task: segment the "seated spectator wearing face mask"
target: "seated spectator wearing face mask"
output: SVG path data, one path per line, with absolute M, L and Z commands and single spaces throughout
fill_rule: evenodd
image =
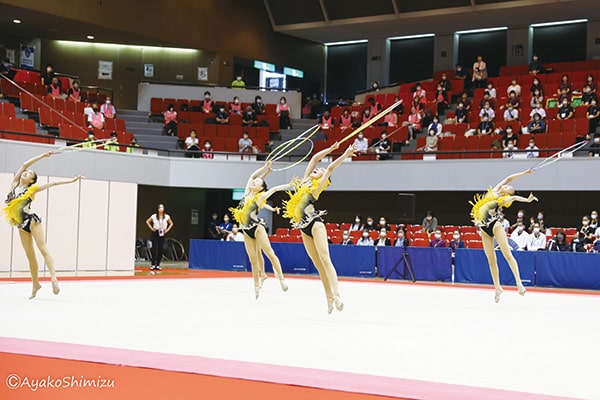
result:
M 567 241 L 565 231 L 559 230 L 556 234 L 554 238 L 550 239 L 548 243 L 548 251 L 569 252 L 571 251 L 571 247 Z
M 379 223 L 376 226 L 376 230 L 380 231 L 383 229 L 387 230 L 385 231 L 390 231 L 391 229 L 390 225 L 388 224 L 386 219 L 384 218 L 386 217 L 380 217 Z
M 546 130 L 546 122 L 542 119 L 540 114 L 536 113 L 535 112 L 532 119 L 529 123 L 527 127 L 527 131 L 530 133 L 535 134 L 544 133 Z
M 232 89 L 245 89 L 246 84 L 245 83 L 241 75 L 238 75 L 235 80 L 232 81 L 231 86 Z
M 540 225 L 537 223 L 533 225 L 532 233 L 529 235 L 529 239 L 527 245 L 527 250 L 532 251 L 545 250 L 546 246 L 546 238 L 545 234 L 541 230 Z
M 340 243 L 340 244 L 345 246 L 348 245 L 354 245 L 354 243 L 352 239 L 351 239 L 349 235 L 349 231 L 345 230 L 344 232 L 343 230 L 342 240 Z
M 536 145 L 535 143 L 535 139 L 532 137 L 529 141 L 529 145 L 524 149 L 527 150 L 526 157 L 529 158 L 538 158 L 539 156 L 539 149 Z
M 557 113 L 557 119 L 564 120 L 573 118 L 574 112 L 574 110 L 569 101 L 565 98 L 566 99 L 563 99 Z
M 598 229 L 599 225 L 600 226 L 598 218 L 598 213 L 596 210 L 592 210 L 590 214 L 591 219 L 590 223 L 590 227 L 594 230 Z
M 214 112 L 214 108 L 215 104 L 211 97 L 211 93 L 207 90 L 204 94 L 204 98 L 201 102 L 201 108 L 202 112 L 206 113 L 210 113 Z
M 409 246 L 409 241 L 407 237 L 406 239 L 406 232 L 404 227 L 400 226 L 397 230 L 396 235 L 396 239 L 394 245 L 394 247 L 401 247 L 405 248 Z
M 355 153 L 360 154 L 366 154 L 368 150 L 369 144 L 368 139 L 364 137 L 364 135 L 361 131 L 357 136 L 354 141 L 354 147 Z
M 445 240 L 442 239 L 442 233 L 440 229 L 436 229 L 433 236 L 433 239 L 430 240 L 429 246 L 433 248 L 443 248 L 447 247 Z
M 432 211 L 427 211 L 421 225 L 423 226 L 422 232 L 430 233 L 434 232 L 437 228 L 438 226 L 438 222 L 437 217 L 433 216 Z
M 363 230 L 364 225 L 362 223 L 362 218 L 358 215 L 356 215 L 355 218 L 354 223 L 352 223 L 349 229 L 349 231 L 358 231 Z
M 379 231 L 379 235 L 378 239 L 374 242 L 375 247 L 384 246 L 391 246 L 391 242 L 389 238 L 387 236 L 387 230 L 384 228 Z
M 363 227 L 363 230 L 368 231 L 376 230 L 375 229 L 376 227 L 373 218 L 370 216 L 368 216 L 366 220 L 366 222 Z
M 595 134 L 593 139 L 593 143 L 590 145 L 588 155 L 591 157 L 600 157 L 600 134 Z
M 576 237 L 573 240 L 571 244 L 574 252 L 585 252 L 588 245 L 592 244 L 595 240 L 595 234 L 594 230 L 590 226 L 590 216 L 586 215 L 582 217 L 582 225 L 578 232 Z
M 108 97 L 107 97 L 104 104 L 102 104 L 100 111 L 104 116 L 106 118 L 112 119 L 116 118 L 117 113 L 116 109 L 112 103 L 110 98 Z
M 518 250 L 522 251 L 526 250 L 529 240 L 529 235 L 525 229 L 524 223 L 519 222 L 516 228 L 513 232 L 510 237 L 518 246 Z
M 509 140 L 506 147 L 504 149 L 504 153 L 503 151 L 502 157 L 506 159 L 514 159 L 514 150 L 518 150 L 518 147 L 516 147 L 513 140 Z
M 356 245 L 359 246 L 374 246 L 374 241 L 370 238 L 369 231 L 364 230 L 366 231 L 363 231 L 362 236 L 357 242 Z
M 586 111 L 586 117 L 589 122 L 589 133 L 594 134 L 600 122 L 600 108 L 598 105 L 597 100 L 591 100 L 590 104 Z
M 204 143 L 204 147 L 201 151 L 201 158 L 206 159 L 212 159 L 214 158 L 214 154 L 210 140 L 206 140 Z
M 457 248 L 465 248 L 465 244 L 464 242 L 461 238 L 460 231 L 458 230 L 454 230 L 453 233 L 453 239 L 450 241 L 449 246 L 452 250 L 454 252 L 455 252 Z
M 227 234 L 226 241 L 230 241 L 243 242 L 244 240 L 244 236 L 242 232 L 240 232 L 237 224 L 233 224 L 231 230 L 231 232 Z

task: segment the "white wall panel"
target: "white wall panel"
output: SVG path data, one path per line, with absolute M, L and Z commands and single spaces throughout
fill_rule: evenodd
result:
M 137 185 L 129 183 L 117 182 L 110 182 L 109 205 L 108 234 L 107 259 L 107 270 L 133 270 L 134 269 L 137 202 Z
M 18 230 L 14 228 L 13 235 L 12 252 L 11 271 L 29 271 L 29 265 L 23 248 L 20 239 Z M 47 190 L 37 193 L 31 207 L 32 212 L 36 213 L 42 219 L 42 223 L 44 230 L 46 229 L 47 215 Z M 45 264 L 43 258 L 34 242 L 34 247 L 40 271 L 43 271 Z M 38 176 L 37 184 L 42 185 L 48 182 L 48 177 L 44 176 Z
M 106 270 L 106 254 L 108 223 L 109 182 L 105 181 L 97 181 L 85 179 L 81 181 L 81 187 L 79 221 L 79 246 L 78 253 L 77 270 Z
M 46 232 L 48 248 L 54 259 L 56 271 L 75 271 L 77 263 L 78 227 L 79 201 L 80 185 L 78 181 L 74 183 L 63 185 L 51 188 L 48 192 L 48 217 L 46 223 Z M 60 178 L 50 177 L 49 182 L 59 182 L 67 180 L 69 178 Z
M 10 271 L 12 248 L 12 232 L 13 228 L 11 226 L 6 220 L 3 212 L 0 216 L 0 272 L 5 272 Z M 10 184 L 13 178 L 13 174 L 4 173 L 0 173 L 0 194 L 2 202 L 2 206 L 4 206 L 4 201 L 9 190 Z

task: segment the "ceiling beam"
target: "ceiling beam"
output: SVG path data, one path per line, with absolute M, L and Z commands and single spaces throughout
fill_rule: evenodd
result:
M 277 26 L 273 17 L 273 16 L 268 0 L 263 0 L 264 5 L 270 22 L 273 30 L 276 30 L 276 26 Z
M 323 16 L 324 16 L 325 22 L 328 22 L 330 19 L 328 15 L 328 14 L 324 0 L 319 0 L 319 1 Z
M 393 7 L 394 11 L 394 14 L 398 15 L 400 13 L 399 8 L 397 1 L 398 0 L 391 0 L 392 2 Z

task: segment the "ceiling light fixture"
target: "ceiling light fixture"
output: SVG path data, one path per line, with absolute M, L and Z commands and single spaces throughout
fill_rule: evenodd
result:
M 13 19 L 13 23 L 17 24 L 21 24 L 19 23 L 23 22 L 19 19 Z
M 465 34 L 480 33 L 498 31 L 504 30 L 508 30 L 508 27 L 495 27 L 493 28 L 486 28 L 469 30 L 457 31 L 455 33 L 460 35 L 461 34 Z
M 585 23 L 589 21 L 586 19 L 578 19 L 576 20 L 569 20 L 552 22 L 542 23 L 531 24 L 530 26 L 535 28 L 536 27 L 554 26 L 559 25 L 573 24 L 580 23 Z
M 420 34 L 403 36 L 393 37 L 388 38 L 388 40 L 400 40 L 413 39 L 430 37 L 434 37 L 436 35 L 433 33 L 430 33 L 426 34 Z
M 346 41 L 332 42 L 324 43 L 325 46 L 331 46 L 346 45 L 353 44 L 366 43 L 369 41 L 365 39 L 362 40 L 354 40 Z
M 87 39 L 89 40 L 93 40 L 96 38 L 92 35 L 87 35 Z

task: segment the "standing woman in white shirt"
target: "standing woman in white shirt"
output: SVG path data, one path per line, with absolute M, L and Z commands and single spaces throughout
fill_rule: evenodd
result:
M 153 214 L 146 220 L 146 224 L 152 232 L 152 259 L 151 270 L 161 270 L 160 264 L 162 257 L 164 243 L 166 234 L 171 230 L 174 224 L 173 221 L 169 215 L 165 213 L 165 208 L 163 204 L 158 205 L 157 213 Z

